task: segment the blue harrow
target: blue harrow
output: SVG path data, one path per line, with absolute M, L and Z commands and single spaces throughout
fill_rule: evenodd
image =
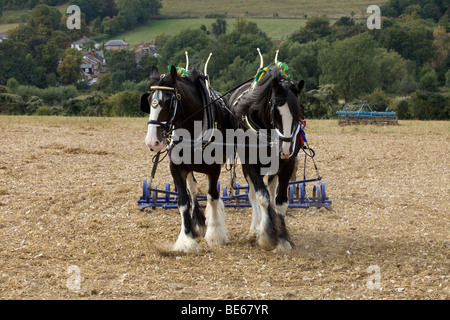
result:
M 398 119 L 394 111 L 387 111 L 383 112 L 373 111 L 370 107 L 365 100 L 361 108 L 357 111 L 349 111 L 347 107 L 344 111 L 337 111 L 336 113 L 338 117 L 340 125 L 365 124 L 388 125 L 398 125 Z
M 329 210 L 332 210 L 331 206 L 332 202 L 326 195 L 325 188 L 325 183 L 320 176 L 317 178 L 300 180 L 290 182 L 288 189 L 289 202 L 288 204 L 289 208 L 306 208 L 314 207 L 319 208 L 323 207 Z M 142 210 L 148 207 L 154 208 L 172 209 L 177 208 L 178 194 L 176 188 L 172 191 L 170 182 L 166 182 L 165 189 L 159 189 L 155 186 L 150 186 L 146 178 L 143 183 L 143 194 L 138 201 L 139 207 Z M 221 199 L 223 200 L 225 206 L 237 208 L 242 207 L 251 207 L 248 196 L 248 185 L 241 186 L 236 181 L 233 190 L 227 188 L 227 186 L 223 186 Z M 198 195 L 197 199 L 202 206 L 206 206 L 206 195 Z M 312 189 L 312 196 L 308 196 L 306 192 L 306 184 L 315 183 Z M 220 193 L 220 180 L 217 186 Z M 305 153 L 305 165 L 307 155 Z

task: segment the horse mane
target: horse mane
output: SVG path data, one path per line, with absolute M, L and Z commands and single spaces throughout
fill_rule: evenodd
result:
M 281 68 L 277 67 L 269 67 L 267 71 L 255 86 L 242 100 L 235 110 L 236 116 L 239 118 L 246 115 L 252 114 L 256 114 L 258 118 L 262 121 L 269 119 L 270 113 L 270 108 L 269 101 L 272 96 L 272 84 L 274 79 L 278 79 L 280 86 L 288 87 L 290 88 L 284 90 L 286 93 L 286 101 L 295 120 L 299 121 L 301 119 L 300 108 L 298 97 L 299 92 L 296 85 L 289 79 L 283 76 Z

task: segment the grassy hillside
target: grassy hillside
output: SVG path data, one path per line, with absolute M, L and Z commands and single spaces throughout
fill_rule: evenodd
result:
M 131 46 L 142 41 L 148 42 L 154 39 L 163 32 L 168 35 L 172 35 L 181 31 L 179 30 L 190 28 L 200 28 L 201 25 L 205 25 L 208 29 L 215 20 L 216 19 L 208 19 L 201 18 L 197 19 L 166 19 L 153 21 L 144 26 L 135 29 L 112 38 L 117 39 L 125 39 Z M 258 24 L 259 28 L 266 33 L 273 39 L 283 39 L 302 26 L 306 23 L 306 19 L 283 19 L 264 18 L 260 19 L 250 19 Z M 228 30 L 232 30 L 235 19 L 227 18 Z
M 338 18 L 344 15 L 349 15 L 353 11 L 356 17 L 362 18 L 366 16 L 366 10 L 369 5 L 380 5 L 387 1 L 375 0 L 339 0 L 337 1 L 323 0 L 230 0 L 226 1 L 216 0 L 161 0 L 163 7 L 161 12 L 164 16 L 175 17 L 204 17 L 205 15 L 214 13 L 221 14 L 227 13 L 229 17 L 236 17 L 245 14 L 251 17 L 272 17 L 276 12 L 280 18 L 295 18 L 304 17 L 304 15 L 313 16 L 326 15 L 331 18 Z
M 216 19 L 206 19 L 205 16 L 209 14 L 227 14 L 228 31 L 232 30 L 235 18 L 245 14 L 250 20 L 255 22 L 262 31 L 266 32 L 271 39 L 276 40 L 284 39 L 306 23 L 305 15 L 308 17 L 326 15 L 330 18 L 336 19 L 342 16 L 349 16 L 353 11 L 355 18 L 364 19 L 369 16 L 366 12 L 368 6 L 374 4 L 380 5 L 387 1 L 373 0 L 342 0 L 338 1 L 320 0 L 231 0 L 227 1 L 215 0 L 162 0 L 163 7 L 161 11 L 163 18 L 174 18 L 153 21 L 146 25 L 112 38 L 117 39 L 124 39 L 132 45 L 143 41 L 147 42 L 155 39 L 159 34 L 164 33 L 170 35 L 178 33 L 181 29 L 192 28 L 199 28 L 202 24 L 209 28 Z M 278 15 L 274 19 L 274 14 Z
M 2 15 L 0 17 L 0 33 L 5 32 L 16 27 L 21 23 L 23 23 L 23 20 L 26 14 L 30 12 L 32 10 L 26 9 L 22 9 L 24 10 L 4 10 Z M 66 10 L 68 6 L 69 2 L 61 5 L 53 7 L 57 9 L 64 15 L 66 14 Z

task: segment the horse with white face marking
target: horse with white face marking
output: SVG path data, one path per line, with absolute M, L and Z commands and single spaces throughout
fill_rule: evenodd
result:
M 233 112 L 238 119 L 242 119 L 241 127 L 245 130 L 252 130 L 259 133 L 263 130 L 275 131 L 280 142 L 279 155 L 279 165 L 276 172 L 269 175 L 267 189 L 263 180 L 264 176 L 261 169 L 267 166 L 259 162 L 255 164 L 249 163 L 242 163 L 242 169 L 249 186 L 249 197 L 252 207 L 252 221 L 249 236 L 256 237 L 261 247 L 268 250 L 276 249 L 281 252 L 291 249 L 292 243 L 285 222 L 285 214 L 288 207 L 288 200 L 287 191 L 290 178 L 294 170 L 296 158 L 301 147 L 301 140 L 298 135 L 304 124 L 304 109 L 299 99 L 300 93 L 304 86 L 303 80 L 297 84 L 283 74 L 282 70 L 277 66 L 273 67 L 265 68 L 261 79 L 252 85 L 248 84 L 241 87 L 230 97 L 230 105 Z
M 204 123 L 205 118 L 209 119 L 210 124 L 225 135 L 225 129 L 231 126 L 228 122 L 232 116 L 225 112 L 219 102 L 214 101 L 208 104 L 209 99 L 203 75 L 195 69 L 187 76 L 180 76 L 175 67 L 171 65 L 169 74 L 161 75 L 156 67 L 152 68 L 150 91 L 141 97 L 141 111 L 149 113 L 148 130 L 145 140 L 146 145 L 153 151 L 160 151 L 168 147 L 170 162 L 170 170 L 178 192 L 178 206 L 182 219 L 181 230 L 173 250 L 186 252 L 199 251 L 199 246 L 195 237 L 204 236 L 209 245 L 224 245 L 228 239 L 226 230 L 224 205 L 219 196 L 217 184 L 221 170 L 222 163 L 207 164 L 203 162 L 190 161 L 184 162 L 174 161 L 173 146 L 178 144 L 171 140 L 172 134 L 178 130 L 188 132 L 193 140 L 198 129 L 194 126 L 200 122 Z M 206 220 L 196 198 L 198 191 L 193 172 L 205 173 L 208 178 L 208 190 L 206 212 Z M 182 150 L 184 159 L 188 158 L 194 159 L 195 148 L 187 148 Z M 222 103 L 228 104 L 223 98 Z M 200 144 L 204 140 L 201 136 Z M 204 124 L 200 130 L 205 129 Z M 191 214 L 191 202 L 192 204 L 192 217 Z

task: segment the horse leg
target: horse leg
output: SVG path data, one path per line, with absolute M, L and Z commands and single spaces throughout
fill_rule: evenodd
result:
M 265 186 L 262 177 L 254 170 L 249 169 L 248 176 L 255 190 L 255 196 L 257 204 L 259 207 L 261 215 L 258 236 L 258 242 L 261 247 L 266 250 L 271 250 L 275 249 L 278 251 L 287 251 L 291 249 L 291 245 L 288 232 L 283 217 L 278 213 L 270 202 L 270 196 L 269 192 Z
M 249 201 L 252 207 L 252 220 L 249 232 L 249 234 L 248 238 L 250 239 L 254 239 L 258 238 L 261 215 L 260 208 L 256 199 L 255 189 L 252 182 L 248 177 L 247 175 L 245 176 L 248 186 L 248 195 Z
M 281 168 L 278 174 L 278 178 L 279 186 L 277 194 L 274 203 L 279 214 L 285 217 L 288 206 L 288 185 L 291 180 L 293 175 L 295 175 L 298 166 L 298 162 L 297 158 L 293 158 Z
M 178 206 L 182 220 L 181 229 L 179 236 L 173 247 L 174 250 L 177 251 L 192 252 L 199 251 L 199 246 L 194 238 L 196 234 L 192 226 L 192 222 L 190 212 L 190 205 L 189 196 L 187 191 L 186 184 L 187 172 L 180 170 L 174 165 L 171 162 L 170 169 L 175 183 L 177 187 L 178 193 Z
M 286 226 L 285 221 L 286 212 L 288 208 L 288 187 L 292 171 L 294 168 L 294 160 L 283 166 L 283 167 L 278 176 L 278 188 L 274 203 L 277 214 L 280 218 L 279 240 L 275 251 L 280 252 L 285 252 L 289 251 L 292 247 L 293 243 L 291 242 L 289 234 Z
M 197 199 L 198 189 L 197 183 L 194 178 L 193 173 L 194 172 L 190 172 L 187 177 L 187 185 L 189 193 L 191 196 L 191 202 L 193 203 L 192 212 L 192 219 L 193 227 L 197 235 L 204 236 L 206 231 L 205 217 Z
M 222 200 L 219 196 L 219 192 L 217 189 L 217 183 L 220 173 L 220 166 L 218 166 L 216 170 L 212 173 L 208 174 L 208 190 L 206 210 L 206 220 L 207 228 L 205 236 L 206 240 L 210 246 L 215 245 L 224 245 L 228 241 L 226 225 L 225 220 L 225 209 L 224 204 Z
M 296 181 L 297 181 L 297 173 L 299 164 L 298 159 L 299 158 L 295 157 L 294 164 L 294 168 L 291 174 L 290 179 L 291 182 Z
M 273 209 L 270 205 L 270 196 L 261 176 L 257 171 L 258 168 L 251 167 L 243 166 L 246 178 L 249 185 L 249 190 L 254 190 L 252 197 L 252 207 L 255 207 L 254 213 L 259 211 L 259 222 L 256 226 L 257 236 L 257 241 L 262 248 L 266 250 L 273 250 L 277 243 L 277 233 L 271 217 L 271 212 Z
M 270 199 L 271 203 L 275 203 L 275 198 L 277 194 L 278 180 L 278 175 L 273 175 L 269 177 L 268 182 L 268 188 L 270 196 Z

